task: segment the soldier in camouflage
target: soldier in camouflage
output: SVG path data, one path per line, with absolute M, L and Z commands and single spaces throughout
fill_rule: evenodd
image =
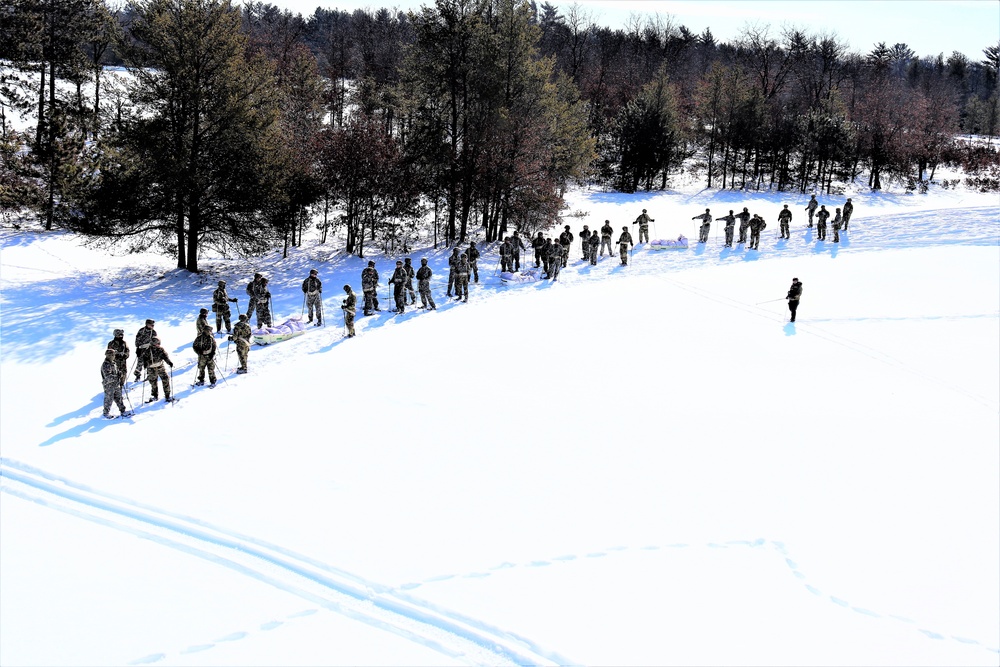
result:
M 831 214 L 826 210 L 825 205 L 821 205 L 819 210 L 816 215 L 817 221 L 816 227 L 817 231 L 817 240 L 826 240 L 827 221 Z
M 786 297 L 791 316 L 790 321 L 795 323 L 797 310 L 803 289 L 802 284 L 797 278 L 793 278 L 791 286 L 788 291 Z
M 214 386 L 216 382 L 215 367 L 215 355 L 217 351 L 217 345 L 210 330 L 200 332 L 196 337 L 193 343 L 192 348 L 197 356 L 197 363 L 198 375 L 197 380 L 194 384 L 198 386 L 204 385 L 205 381 L 205 372 L 207 368 L 211 385 Z
M 562 268 L 563 250 L 562 244 L 554 241 L 548 247 L 548 272 L 546 276 L 554 281 L 557 280 L 558 275 Z
M 246 288 L 246 293 L 248 297 L 248 303 L 247 312 L 248 320 L 255 313 L 257 306 L 257 292 L 260 282 L 263 277 L 260 273 L 255 273 L 253 279 L 248 284 Z
M 792 219 L 792 213 L 786 203 L 779 213 L 778 218 L 781 238 L 786 239 L 790 239 L 790 223 Z
M 322 283 L 318 276 L 318 270 L 312 268 L 308 277 L 304 281 L 301 288 L 306 297 L 306 303 L 308 311 L 308 323 L 313 322 L 315 312 L 316 326 L 320 326 L 322 322 Z
M 750 241 L 747 249 L 759 249 L 760 234 L 766 227 L 766 223 L 762 217 L 755 213 L 750 222 Z
M 147 375 L 147 379 L 151 386 L 151 398 L 146 402 L 152 402 L 158 399 L 158 394 L 157 379 L 159 379 L 163 387 L 164 395 L 164 400 L 169 402 L 171 398 L 171 388 L 168 374 L 164 367 L 164 364 L 169 365 L 172 369 L 174 365 L 170 359 L 166 352 L 160 345 L 160 339 L 156 337 L 152 337 L 149 347 L 149 362 L 146 367 Z
M 589 242 L 591 234 L 587 225 L 584 225 L 580 235 L 582 260 L 586 262 L 589 258 Z
M 568 261 L 569 249 L 572 244 L 574 237 L 570 230 L 570 226 L 566 225 L 563 232 L 559 235 L 559 243 L 562 247 L 562 267 L 566 267 Z
M 840 232 L 842 224 L 842 217 L 840 208 L 835 208 L 835 216 L 832 222 L 833 236 L 833 243 L 839 243 L 840 237 Z
M 542 259 L 544 266 L 545 277 L 549 279 L 551 272 L 551 262 L 553 255 L 553 242 L 551 238 L 547 238 L 542 249 Z
M 347 296 L 343 301 L 341 307 L 344 313 L 345 325 L 347 332 L 347 337 L 355 337 L 355 332 L 354 321 L 356 313 L 356 296 L 350 285 L 344 285 L 343 289 Z
M 153 319 L 147 319 L 143 327 L 139 329 L 135 337 L 135 345 L 137 358 L 134 379 L 139 381 L 141 371 L 147 367 L 149 363 L 151 340 L 158 335 L 153 327 L 155 323 Z
M 407 277 L 402 261 L 397 261 L 395 270 L 392 276 L 387 283 L 393 285 L 393 294 L 395 305 L 394 312 L 400 314 L 405 313 L 405 288 Z
M 216 314 L 216 333 L 221 332 L 223 323 L 224 322 L 227 333 L 231 333 L 231 310 L 229 304 L 237 302 L 237 298 L 230 298 L 227 293 L 225 280 L 219 280 L 217 289 L 213 293 L 213 302 L 212 309 Z
M 101 368 L 101 375 L 104 392 L 103 409 L 103 417 L 111 419 L 110 409 L 113 401 L 117 406 L 122 416 L 127 413 L 122 396 L 123 375 L 120 371 L 116 358 L 116 353 L 114 349 L 108 348 L 105 352 L 105 358 Z
M 815 194 L 812 194 L 808 203 L 805 208 L 808 214 L 808 221 L 807 226 L 812 229 L 813 226 L 813 220 L 816 210 L 819 205 Z
M 449 274 L 447 296 L 451 298 L 455 284 L 457 264 L 459 260 L 459 249 L 457 246 L 453 248 L 452 254 L 448 257 L 449 269 Z
M 612 243 L 613 230 L 609 220 L 605 220 L 604 224 L 600 230 L 601 238 L 600 255 L 603 256 L 605 247 L 606 245 L 609 257 L 613 256 Z
M 732 210 L 730 210 L 728 215 L 715 219 L 717 221 L 724 221 L 725 225 L 724 229 L 725 233 L 725 247 L 732 247 L 733 239 L 734 235 L 735 217 Z
M 379 277 L 377 270 L 375 268 L 375 262 L 370 260 L 367 267 L 362 271 L 361 278 L 364 302 L 363 315 L 370 316 L 376 311 L 380 311 L 377 295 L 377 288 Z
M 499 250 L 501 265 L 501 272 L 512 272 L 513 268 L 513 264 L 512 260 L 513 250 L 511 246 L 509 237 L 506 237 L 500 245 Z
M 739 233 L 739 237 L 736 244 L 745 244 L 747 239 L 747 232 L 749 228 L 749 224 L 752 216 L 751 215 L 745 206 L 742 211 L 734 217 L 740 220 Z
M 470 269 L 467 255 L 462 253 L 456 265 L 456 277 L 455 286 L 456 294 L 455 296 L 456 300 L 460 299 L 464 302 L 468 302 L 469 290 L 469 275 Z
M 853 212 L 854 207 L 852 203 L 852 199 L 849 197 L 843 207 L 843 228 L 845 231 L 848 229 L 849 221 Z
M 415 271 L 411 262 L 411 258 L 407 257 L 404 260 L 404 269 L 407 277 L 405 286 L 406 292 L 409 298 L 409 302 L 411 305 L 415 304 L 416 298 L 416 294 L 414 290 L 412 281 L 415 275 Z M 478 250 L 475 255 L 478 257 Z M 474 248 L 474 244 L 470 247 Z
M 633 240 L 630 234 L 627 226 L 625 225 L 617 243 L 619 248 L 621 262 L 621 266 L 626 266 L 628 262 L 628 252 L 631 247 L 633 247 Z
M 237 342 L 236 343 L 240 367 L 235 371 L 241 375 L 247 372 L 248 355 L 251 344 L 252 331 L 250 326 L 247 321 L 247 316 L 240 313 L 237 324 L 233 327 L 233 332 L 228 340 Z
M 640 243 L 649 241 L 649 223 L 655 221 L 647 215 L 647 209 L 642 209 L 642 213 L 637 217 L 633 224 L 639 224 L 639 238 L 638 242 Z
M 521 253 L 525 251 L 525 247 L 517 231 L 514 231 L 510 241 L 513 253 L 514 269 L 515 273 L 520 271 L 520 259 Z M 471 260 L 471 254 L 470 256 L 470 262 Z
M 699 229 L 699 243 L 703 243 L 707 242 L 708 235 L 712 218 L 710 213 L 710 209 L 706 208 L 705 213 L 693 217 L 692 220 L 701 220 L 702 223 Z
M 541 231 L 539 231 L 536 237 L 530 242 L 534 251 L 535 268 L 541 267 L 543 259 L 546 255 L 545 246 L 545 240 Z
M 591 265 L 597 265 L 597 256 L 598 248 L 601 242 L 600 239 L 600 235 L 595 231 L 590 237 L 587 252 Z
M 416 274 L 418 282 L 418 289 L 420 294 L 422 305 L 420 308 L 436 310 L 436 306 L 431 295 L 430 280 L 433 274 L 428 264 L 428 260 L 424 257 L 421 261 L 421 265 Z
M 196 321 L 196 331 L 198 334 L 205 332 L 212 333 L 212 328 L 208 321 L 208 316 L 209 310 L 205 308 L 200 308 L 199 315 Z
M 124 339 L 124 329 L 115 329 L 113 333 L 113 339 L 107 345 L 107 349 L 115 352 L 115 359 L 119 372 L 119 379 L 122 387 L 125 383 L 127 378 L 127 361 L 130 351 L 126 341 Z

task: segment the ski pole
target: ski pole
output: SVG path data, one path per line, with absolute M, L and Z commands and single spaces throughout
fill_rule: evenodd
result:
M 323 300 L 322 294 L 320 291 L 319 298 L 320 298 L 319 309 L 320 326 L 325 326 L 326 320 L 325 316 Z
M 232 344 L 231 340 L 227 345 L 227 351 L 225 365 L 226 370 L 228 370 L 228 361 L 229 351 Z
M 141 399 L 141 404 L 145 404 L 144 397 L 145 385 L 145 381 L 142 382 Z
M 135 412 L 134 406 L 132 404 L 129 395 L 127 391 L 124 391 L 125 400 L 128 401 L 130 411 L 133 413 Z
M 242 314 L 238 303 L 238 298 L 236 298 L 235 301 L 238 313 L 238 315 L 241 315 Z M 249 315 L 248 318 L 249 320 Z
M 304 292 L 303 295 L 302 307 L 300 311 L 300 319 L 304 314 L 306 299 L 306 295 Z
M 754 305 L 763 305 L 761 304 L 769 303 L 782 300 L 785 298 L 783 297 L 784 298 L 780 298 L 766 301 L 758 303 Z
M 500 263 L 500 259 L 498 257 L 497 263 L 495 266 L 494 272 L 493 275 L 495 277 L 499 268 Z
M 216 369 L 219 373 L 223 380 L 226 385 L 228 385 L 228 382 L 226 378 L 224 373 L 222 371 L 218 366 L 217 363 L 213 357 L 213 363 Z
M 171 397 L 175 396 L 174 395 L 173 371 L 173 367 L 171 364 L 170 369 L 170 379 Z M 171 400 L 170 403 L 172 406 L 174 401 Z

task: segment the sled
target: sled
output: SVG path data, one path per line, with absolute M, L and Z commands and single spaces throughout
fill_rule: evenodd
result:
M 503 284 L 515 284 L 535 282 L 542 280 L 544 272 L 539 268 L 528 268 L 519 273 L 503 272 L 500 273 L 500 279 Z
M 650 248 L 654 250 L 685 250 L 689 247 L 687 238 L 681 235 L 675 240 L 658 239 L 650 241 Z
M 305 333 L 307 329 L 306 325 L 302 323 L 301 318 L 290 318 L 278 326 L 266 327 L 262 327 L 258 329 L 252 330 L 252 342 L 258 345 L 267 345 L 273 343 L 281 342 L 301 335 Z

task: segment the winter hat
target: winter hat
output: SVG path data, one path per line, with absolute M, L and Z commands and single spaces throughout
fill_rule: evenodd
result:
M 344 289 L 345 292 L 350 292 L 351 290 L 351 289 L 350 285 L 344 285 L 343 289 Z
M 224 286 L 226 285 L 226 281 L 224 280 L 219 280 L 218 283 L 219 287 Z
M 411 262 L 411 258 L 408 257 L 404 259 L 405 264 L 410 264 Z
M 255 279 L 261 278 L 263 276 L 259 273 L 255 273 L 254 276 Z
M 369 268 L 370 267 L 374 267 L 375 266 L 375 262 L 372 260 L 371 259 L 368 263 Z
M 124 330 L 122 329 L 115 329 L 113 333 L 115 337 L 122 336 L 124 336 Z
M 427 258 L 422 258 L 421 261 L 422 264 L 427 264 L 428 261 Z
M 156 344 L 160 344 L 160 339 L 156 337 L 155 337 L 151 339 L 151 343 Z
M 201 308 L 200 311 L 200 315 L 207 315 L 208 311 L 209 313 L 208 309 L 204 308 Z
M 152 319 L 146 319 L 145 322 L 146 325 L 151 325 L 155 324 L 155 321 Z
M 246 321 L 247 317 L 245 314 L 240 314 L 238 319 L 242 322 L 242 321 Z
M 310 275 L 318 275 L 318 271 L 316 269 L 312 269 L 311 271 L 310 269 Z
M 109 357 L 113 357 L 116 354 L 114 350 L 109 348 L 105 352 L 105 356 Z
M 400 266 L 404 263 L 401 261 L 397 260 L 396 263 L 397 266 Z

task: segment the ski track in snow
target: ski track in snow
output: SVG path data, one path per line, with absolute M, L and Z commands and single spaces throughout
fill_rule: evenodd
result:
M 101 492 L 4 457 L 0 461 L 0 491 L 82 519 L 122 531 L 209 561 L 297 596 L 321 607 L 396 635 L 440 653 L 473 664 L 575 664 L 571 660 L 544 649 L 524 638 L 335 568 L 289 550 L 188 517 Z M 242 629 L 221 637 L 182 648 L 179 654 L 207 650 L 219 642 L 236 641 L 250 635 Z M 151 664 L 166 658 L 170 653 L 161 651 L 134 660 L 129 664 Z M 260 626 L 261 631 L 273 630 L 285 621 L 276 619 Z M 283 620 L 315 613 L 316 609 L 308 609 Z

